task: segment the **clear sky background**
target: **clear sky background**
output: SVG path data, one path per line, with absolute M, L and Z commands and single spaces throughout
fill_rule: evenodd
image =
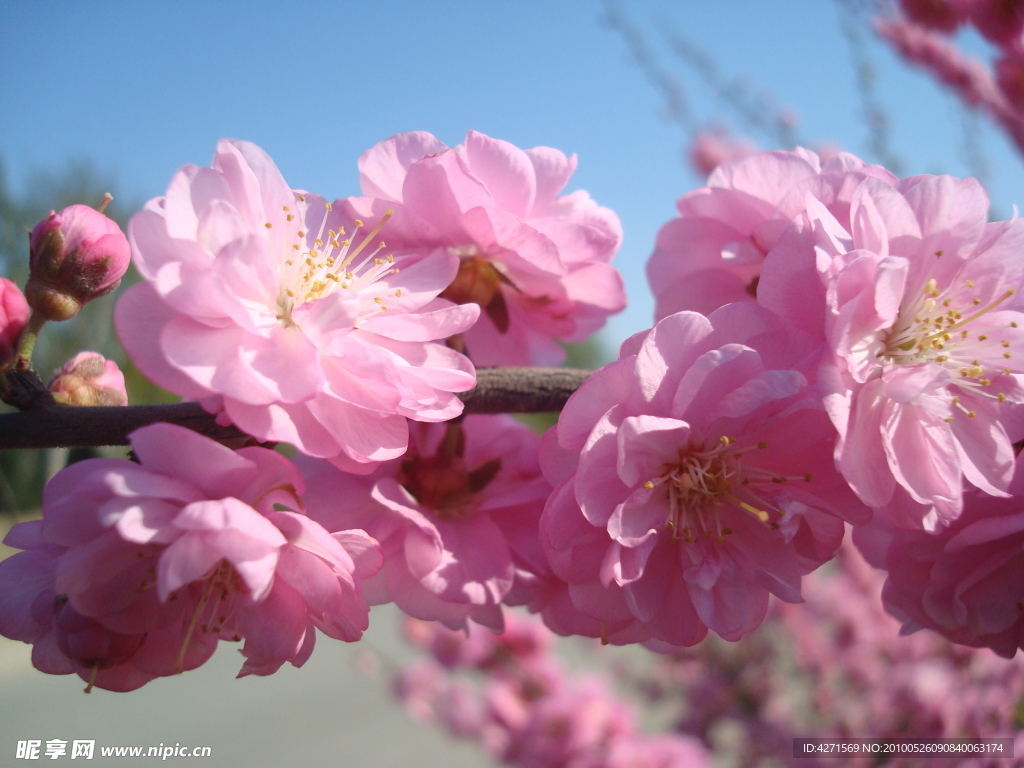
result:
M 17 192 L 38 169 L 53 169 L 73 158 L 87 158 L 116 179 L 122 192 L 141 200 L 162 193 L 174 170 L 185 163 L 208 164 L 219 136 L 253 140 L 270 153 L 291 185 L 334 197 L 358 194 L 356 159 L 365 149 L 399 131 L 427 130 L 453 145 L 471 128 L 525 147 L 545 144 L 579 156 L 579 171 L 570 183 L 619 213 L 626 235 L 617 263 L 626 276 L 630 305 L 605 334 L 608 347 L 650 324 L 653 304 L 642 271 L 657 229 L 672 216 L 676 197 L 701 184 L 681 159 L 686 132 L 663 117 L 663 100 L 631 59 L 622 35 L 604 22 L 600 0 L 527 0 L 271 2 L 228 0 L 157 2 L 86 2 L 82 0 L 1 0 L 0 5 L 0 155 Z M 837 5 L 827 0 L 717 0 L 628 0 L 621 8 L 645 35 L 665 68 L 680 77 L 695 122 L 733 122 L 733 113 L 668 49 L 662 32 L 672 28 L 711 55 L 725 78 L 739 78 L 797 115 L 799 135 L 809 144 L 830 141 L 872 160 Z M 893 148 L 905 157 L 904 173 L 945 172 L 968 176 L 960 111 L 955 100 L 900 63 L 865 28 L 866 54 L 877 70 L 878 100 L 891 118 Z M 1022 165 L 984 117 L 979 135 L 996 214 L 1005 217 L 1024 199 Z M 966 45 L 985 55 L 984 43 L 971 39 Z M 763 148 L 774 148 L 768 138 L 750 134 Z

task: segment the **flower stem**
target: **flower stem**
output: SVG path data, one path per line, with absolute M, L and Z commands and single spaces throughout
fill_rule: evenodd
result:
M 21 337 L 15 367 L 16 370 L 23 371 L 28 370 L 31 366 L 32 355 L 39 332 L 47 320 L 34 310 Z

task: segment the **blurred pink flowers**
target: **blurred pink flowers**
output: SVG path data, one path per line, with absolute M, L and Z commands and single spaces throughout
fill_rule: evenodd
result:
M 477 302 L 482 310 L 480 320 L 463 336 L 467 352 L 477 365 L 557 365 L 565 356 L 556 341 L 582 342 L 625 306 L 622 278 L 609 263 L 623 238 L 618 218 L 611 210 L 597 206 L 583 190 L 560 196 L 576 166 L 576 159 L 546 146 L 525 150 L 471 130 L 462 144 L 450 149 L 426 131 L 399 134 L 367 150 L 359 160 L 363 198 L 349 198 L 352 215 L 371 219 L 387 206 L 406 211 L 411 226 L 389 236 L 396 247 L 424 251 L 439 250 L 458 257 L 459 269 L 442 295 L 458 303 Z
M 543 477 L 537 459 L 538 438 L 530 429 L 506 416 L 467 416 L 461 423 L 413 426 L 409 452 L 363 478 L 343 473 L 324 463 L 303 462 L 309 488 L 306 498 L 310 516 L 330 531 L 361 528 L 380 542 L 385 556 L 383 570 L 366 585 L 368 599 L 374 604 L 393 602 L 410 617 L 441 621 L 452 627 L 464 627 L 467 618 L 499 630 L 503 625 L 501 603 L 519 605 L 530 600 L 549 573 L 537 536 L 538 521 L 551 486 Z
M 651 638 L 674 647 L 698 643 L 710 629 L 733 641 L 760 625 L 766 615 L 769 593 L 789 602 L 800 602 L 800 578 L 831 558 L 843 535 L 843 520 L 864 521 L 869 513 L 851 494 L 827 455 L 834 438 L 833 428 L 802 374 L 789 368 L 800 356 L 800 342 L 776 318 L 752 304 L 737 304 L 722 308 L 709 319 L 694 313 L 678 313 L 624 343 L 619 361 L 599 370 L 574 394 L 544 442 L 541 461 L 555 488 L 541 520 L 541 538 L 557 576 L 567 582 L 574 608 L 606 624 L 608 636 L 623 630 L 625 643 Z
M 553 636 L 535 619 L 528 619 L 509 611 L 506 631 L 497 636 L 470 622 L 464 632 L 454 632 L 441 626 L 408 621 L 407 630 L 412 641 L 432 654 L 433 658 L 404 668 L 395 687 L 411 713 L 420 720 L 438 720 L 454 735 L 480 742 L 484 749 L 505 764 L 527 768 L 706 768 L 712 764 L 710 753 L 693 737 L 678 734 L 650 737 L 636 731 L 634 711 L 625 699 L 616 696 L 605 679 L 595 675 L 575 676 L 566 671 L 553 651 Z
M 30 306 L 46 320 L 66 320 L 74 316 L 83 304 L 111 292 L 118 286 L 130 263 L 131 252 L 127 240 L 117 224 L 99 211 L 84 205 L 71 205 L 58 212 L 53 211 L 32 230 L 30 237 L 30 276 L 24 291 Z
M 368 223 L 350 218 L 318 196 L 291 190 L 270 158 L 252 143 L 220 141 L 211 169 L 186 166 L 175 175 L 165 196 L 151 200 L 129 225 L 136 266 L 148 282 L 132 287 L 118 302 L 114 321 L 124 346 L 142 372 L 162 387 L 202 403 L 259 440 L 289 441 L 309 455 L 327 458 L 353 471 L 370 471 L 373 463 L 400 456 L 407 448 L 407 418 L 437 422 L 459 415 L 463 404 L 452 394 L 473 388 L 476 374 L 468 359 L 435 341 L 464 331 L 477 319 L 477 306 L 457 306 L 436 297 L 454 278 L 459 258 L 442 250 L 420 257 L 396 258 L 377 237 L 402 228 L 401 215 L 389 226 L 390 211 L 379 211 Z
M 121 691 L 134 689 L 155 678 L 198 667 L 211 656 L 218 640 L 244 641 L 242 674 L 271 674 L 287 661 L 299 667 L 312 653 L 316 628 L 337 640 L 356 641 L 368 624 L 368 606 L 361 596 L 361 580 L 378 571 L 381 561 L 379 545 L 362 531 L 342 531 L 332 535 L 302 514 L 303 480 L 293 465 L 277 453 L 255 446 L 234 452 L 183 427 L 157 423 L 132 433 L 132 447 L 141 464 L 116 459 L 93 459 L 74 464 L 55 476 L 46 488 L 42 520 L 14 526 L 4 543 L 27 550 L 0 563 L 0 634 L 34 644 L 33 663 L 42 671 L 58 674 L 77 673 L 91 685 Z

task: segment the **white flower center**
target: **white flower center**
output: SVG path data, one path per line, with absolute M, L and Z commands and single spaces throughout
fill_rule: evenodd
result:
M 1005 326 L 994 326 L 986 316 L 1015 294 L 1015 289 L 1009 288 L 1000 296 L 982 307 L 982 299 L 971 295 L 976 285 L 970 280 L 951 286 L 940 293 L 933 277 L 901 307 L 896 323 L 881 335 L 882 348 L 876 354 L 887 363 L 906 365 L 933 363 L 955 372 L 958 377 L 957 385 L 985 396 L 1005 401 L 1004 393 L 993 394 L 984 390 L 995 375 L 1012 373 L 1007 363 L 1014 355 L 1009 351 L 1012 343 L 999 332 L 1018 327 L 1016 320 Z
M 322 298 L 337 290 L 362 291 L 386 275 L 399 272 L 393 255 L 378 256 L 387 246 L 382 240 L 370 249 L 371 244 L 393 214 L 392 210 L 387 210 L 379 222 L 353 247 L 357 232 L 366 225 L 358 219 L 350 235 L 343 229 L 326 229 L 327 216 L 325 215 L 315 236 L 304 229 L 307 209 L 306 196 L 299 193 L 296 212 L 284 205 L 285 233 L 281 241 L 285 250 L 278 260 L 280 283 L 276 312 L 277 320 L 285 325 L 293 325 L 292 312 L 307 302 Z M 361 320 L 388 309 L 383 298 L 377 296 Z M 326 212 L 333 210 L 331 203 L 325 203 Z M 401 290 L 397 289 L 391 296 L 401 296 Z M 268 221 L 265 226 L 270 230 L 274 225 Z

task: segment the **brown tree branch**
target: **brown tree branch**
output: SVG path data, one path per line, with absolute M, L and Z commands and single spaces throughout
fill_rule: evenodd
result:
M 216 424 L 215 417 L 193 401 L 171 405 L 142 405 L 118 407 L 80 407 L 48 405 L 17 413 L 0 415 L 0 450 L 61 447 L 89 447 L 111 445 L 126 445 L 128 434 L 139 427 L 160 421 L 178 424 L 218 440 L 244 437 L 236 427 Z M 568 398 L 583 382 L 592 371 L 572 369 L 494 368 L 478 370 L 478 387 L 459 396 L 465 404 L 465 413 L 529 413 L 561 410 Z

